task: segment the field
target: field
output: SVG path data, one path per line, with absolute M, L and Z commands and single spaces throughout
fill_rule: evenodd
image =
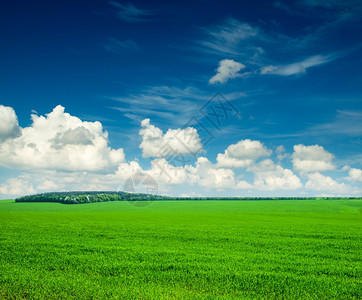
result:
M 0 201 L 0 298 L 10 299 L 33 298 L 63 299 L 67 298 L 90 299 L 232 299 L 240 298 L 287 299 L 362 299 L 361 260 L 361 224 L 362 200 L 209 201 L 154 201 L 148 207 L 137 208 L 126 202 L 111 202 L 71 205 L 55 203 L 16 203 L 12 200 Z

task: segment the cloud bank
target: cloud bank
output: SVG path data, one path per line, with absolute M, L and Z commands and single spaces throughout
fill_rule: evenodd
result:
M 358 185 L 362 180 L 362 170 L 347 166 L 339 171 L 347 173 L 343 179 L 332 178 L 330 174 L 322 174 L 338 169 L 333 161 L 335 156 L 319 145 L 295 145 L 290 155 L 284 146 L 279 146 L 274 153 L 258 140 L 244 139 L 228 146 L 223 152 L 215 155 L 215 164 L 210 157 L 201 156 L 202 143 L 196 129 L 192 127 L 169 129 L 164 133 L 161 129 L 151 124 L 151 120 L 147 118 L 141 121 L 139 135 L 141 142 L 139 146 L 144 158 L 149 158 L 149 167 L 137 160 L 126 161 L 123 148 L 114 149 L 109 146 L 108 135 L 100 122 L 86 122 L 66 112 L 64 107 L 58 105 L 48 114 L 44 116 L 32 115 L 32 124 L 24 129 L 19 126 L 17 116 L 11 107 L 0 106 L 0 130 L 1 134 L 0 147 L 0 166 L 5 170 L 15 169 L 23 173 L 7 179 L 0 185 L 0 195 L 9 197 L 38 192 L 69 190 L 123 190 L 122 184 L 132 175 L 142 172 L 154 178 L 163 194 L 178 195 L 175 190 L 179 189 L 181 194 L 192 192 L 214 194 L 218 192 L 238 196 L 280 194 L 291 192 L 295 195 L 360 195 L 362 190 Z M 169 160 L 170 150 L 172 155 L 196 156 L 195 160 L 176 166 Z M 293 170 L 282 165 L 280 155 L 283 155 L 283 163 L 293 165 Z M 167 151 L 163 152 L 165 144 Z M 277 161 L 273 160 L 274 155 Z

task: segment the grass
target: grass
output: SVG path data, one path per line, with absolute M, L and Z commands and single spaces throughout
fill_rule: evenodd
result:
M 55 203 L 19 203 L 9 200 L 0 202 L 0 298 L 13 299 L 73 298 L 80 299 L 228 299 L 244 298 L 323 299 L 362 299 L 361 284 L 361 224 L 362 200 L 222 201 L 155 201 L 149 207 L 137 208 L 126 202 L 109 202 L 78 205 L 66 205 Z

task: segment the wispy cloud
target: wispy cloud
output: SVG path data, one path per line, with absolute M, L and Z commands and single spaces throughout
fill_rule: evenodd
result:
M 154 117 L 158 117 L 171 124 L 180 124 L 186 121 L 195 112 L 197 112 L 203 102 L 208 100 L 210 96 L 197 89 L 192 87 L 180 88 L 169 86 L 153 86 L 145 89 L 139 93 L 126 96 L 116 97 L 107 97 L 109 98 L 123 104 L 121 107 L 110 107 L 113 109 L 123 112 L 125 117 L 135 120 L 140 118 Z
M 132 4 L 130 3 L 126 5 L 118 3 L 119 2 L 113 1 L 109 1 L 109 4 L 119 9 L 118 12 L 118 17 L 124 21 L 127 22 L 134 23 L 139 22 L 150 21 L 150 16 L 154 15 L 154 12 L 150 10 L 142 9 L 136 7 Z
M 362 7 L 361 1 L 359 0 L 346 0 L 342 1 L 338 0 L 300 0 L 298 3 L 305 6 L 316 7 L 322 7 L 335 9 L 344 8 L 358 8 Z
M 207 38 L 198 43 L 203 47 L 199 50 L 221 56 L 229 56 L 235 60 L 242 61 L 246 66 L 250 68 L 250 74 L 274 74 L 284 76 L 288 76 L 305 73 L 308 68 L 318 66 L 330 62 L 344 54 L 318 55 L 311 56 L 301 59 L 299 54 L 306 53 L 311 53 L 314 48 L 311 42 L 319 38 L 319 34 L 294 37 L 287 36 L 269 29 L 267 31 L 236 19 L 229 18 L 219 25 L 202 29 L 207 34 Z M 295 57 L 295 61 L 291 63 L 287 63 L 280 61 L 280 57 L 284 57 L 287 52 Z M 212 80 L 220 81 L 217 73 Z M 282 6 L 282 2 L 276 5 Z M 299 41 L 302 45 L 297 45 Z M 297 49 L 297 51 L 292 50 Z
M 334 19 L 354 20 L 357 17 L 361 15 L 362 11 L 362 2 L 359 0 L 347 0 L 343 1 L 337 0 L 299 0 L 294 2 L 279 0 L 274 3 L 275 7 L 282 9 L 288 13 L 292 15 L 300 15 L 300 16 L 317 18 Z M 319 10 L 323 7 L 323 11 Z
M 358 22 L 360 22 L 362 15 L 362 2 L 359 0 L 347 0 L 343 1 L 335 0 L 300 0 L 295 2 L 279 0 L 274 3 L 274 6 L 284 11 L 293 16 L 301 16 L 305 18 L 320 20 L 313 25 L 305 27 L 302 35 L 290 39 L 288 43 L 289 47 L 296 50 L 306 49 L 317 46 L 321 49 L 324 48 L 331 47 L 331 42 L 336 47 L 340 47 L 340 40 L 335 38 L 335 34 L 336 30 L 340 31 L 347 28 L 355 28 Z M 327 39 L 330 43 L 325 43 Z
M 229 18 L 216 25 L 202 28 L 203 37 L 197 41 L 197 50 L 207 54 L 216 56 L 220 59 L 231 58 L 237 61 L 242 61 L 254 74 L 275 74 L 285 76 L 305 73 L 308 68 L 319 66 L 345 55 L 356 49 L 360 49 L 361 45 L 351 41 L 343 44 L 335 35 L 336 29 L 340 32 L 346 32 L 350 29 L 356 30 L 356 26 L 361 25 L 354 21 L 362 19 L 355 16 L 362 15 L 362 2 L 355 0 L 338 1 L 326 0 L 302 0 L 291 3 L 283 0 L 279 0 L 274 3 L 275 7 L 279 8 L 294 16 L 317 20 L 313 22 L 309 22 L 307 26 L 302 26 L 296 31 L 297 35 L 292 36 L 281 31 L 279 26 L 272 22 L 266 23 L 251 24 L 234 18 Z M 314 55 L 317 48 L 319 53 L 334 53 L 331 55 Z M 287 61 L 282 60 L 287 57 Z
M 202 30 L 208 37 L 199 43 L 203 46 L 204 50 L 206 49 L 211 52 L 219 54 L 241 55 L 241 47 L 243 47 L 243 50 L 248 52 L 252 51 L 256 55 L 262 53 L 263 49 L 260 47 L 255 46 L 250 43 L 250 40 L 253 39 L 261 38 L 259 29 L 245 22 L 241 22 L 236 19 L 230 18 L 225 20 L 222 24 L 215 26 L 206 28 L 202 28 Z
M 166 120 L 170 120 L 176 116 L 173 113 L 169 112 L 150 109 L 138 107 L 137 108 L 133 107 L 127 107 L 129 108 L 121 107 L 109 107 L 115 110 L 117 110 L 124 113 L 123 115 L 128 118 L 132 120 L 136 120 L 137 121 L 142 119 L 146 116 L 156 116 Z
M 123 53 L 123 52 L 128 50 L 135 51 L 141 51 L 140 47 L 134 42 L 135 41 L 129 40 L 121 41 L 117 39 L 110 37 L 112 38 L 108 38 L 108 42 L 107 43 L 104 47 L 106 52 L 113 53 Z
M 309 130 L 308 133 L 309 134 L 313 133 L 317 135 L 342 135 L 358 137 L 362 137 L 362 111 L 358 111 L 338 110 L 337 113 L 338 113 L 334 121 L 329 123 L 321 124 L 314 127 Z
M 201 118 L 200 108 L 214 95 L 208 91 L 207 91 L 191 86 L 185 88 L 181 88 L 172 86 L 154 86 L 146 88 L 138 93 L 125 96 L 119 96 L 106 97 L 121 104 L 120 106 L 113 106 L 109 108 L 122 112 L 124 116 L 132 120 L 136 120 L 148 118 L 160 118 L 166 123 L 180 126 L 192 117 Z M 241 92 L 235 92 L 233 93 L 224 94 L 225 98 L 230 101 L 246 97 L 246 94 Z
M 284 76 L 289 76 L 294 75 L 301 74 L 305 73 L 308 68 L 324 64 L 334 60 L 334 57 L 330 56 L 317 55 L 308 58 L 302 61 L 289 64 L 285 65 L 281 65 L 277 66 L 271 65 L 263 67 L 260 72 L 263 75 L 268 74 L 272 74 Z

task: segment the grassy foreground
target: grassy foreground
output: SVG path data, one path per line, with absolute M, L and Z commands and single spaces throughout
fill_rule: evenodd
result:
M 210 299 L 267 298 L 362 299 L 361 260 L 362 232 L 361 224 L 362 200 L 225 201 L 154 201 L 150 206 L 137 208 L 126 202 L 109 202 L 79 205 L 65 205 L 57 203 L 16 203 L 12 200 L 0 201 L 0 298 L 62 299 L 66 298 L 89 299 Z

